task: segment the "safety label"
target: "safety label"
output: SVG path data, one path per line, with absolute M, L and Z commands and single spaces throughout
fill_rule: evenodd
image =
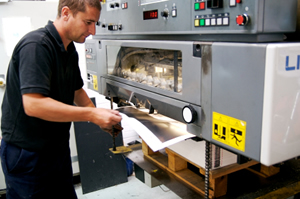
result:
M 246 127 L 247 123 L 244 121 L 215 112 L 213 112 L 212 131 L 212 139 L 216 140 L 222 143 L 244 152 L 245 151 L 246 135 Z
M 96 75 L 92 75 L 93 78 L 92 83 L 93 81 L 93 86 L 94 90 L 98 91 L 98 87 L 97 76 Z

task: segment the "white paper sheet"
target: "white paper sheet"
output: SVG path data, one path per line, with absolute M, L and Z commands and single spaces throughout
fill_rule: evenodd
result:
M 139 121 L 137 119 L 130 117 L 122 113 L 120 113 L 122 116 L 122 123 L 126 122 L 126 124 L 131 126 L 147 144 L 154 152 L 158 151 L 174 144 L 192 137 L 195 137 L 195 135 L 188 133 L 185 129 L 185 125 L 181 125 L 177 122 L 167 117 L 158 116 L 160 119 L 169 124 L 171 128 L 181 128 L 182 132 L 182 135 L 178 136 L 177 137 L 164 142 L 160 141 L 155 135 L 155 134 Z

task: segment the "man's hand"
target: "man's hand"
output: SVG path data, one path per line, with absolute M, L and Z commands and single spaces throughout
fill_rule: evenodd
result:
M 101 108 L 94 108 L 91 114 L 92 114 L 91 117 L 92 118 L 91 122 L 101 127 L 104 131 L 112 130 L 113 126 L 118 124 L 121 122 L 122 118 L 118 111 L 114 110 L 107 109 Z
M 113 136 L 117 137 L 119 133 L 124 129 L 122 127 L 119 123 L 113 126 L 113 127 L 109 129 L 103 128 L 102 129 L 107 132 L 112 136 Z

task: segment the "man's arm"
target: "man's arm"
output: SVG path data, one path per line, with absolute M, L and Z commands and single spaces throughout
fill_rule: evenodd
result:
M 75 93 L 74 101 L 77 106 L 90 107 L 95 107 L 93 103 L 86 93 L 85 90 L 81 88 L 82 89 L 77 90 Z M 123 129 L 120 124 L 116 124 L 113 129 L 111 127 L 113 126 L 108 127 L 110 128 L 106 128 L 102 126 L 101 128 L 105 131 L 113 135 L 114 132 L 116 137 Z
M 118 111 L 108 109 L 96 108 L 87 100 L 81 96 L 86 95 L 87 99 L 88 98 L 84 90 L 78 90 L 75 94 L 75 103 L 80 106 L 84 106 L 86 107 L 81 107 L 69 105 L 60 102 L 48 97 L 36 93 L 26 94 L 22 95 L 23 101 L 24 111 L 28 116 L 35 117 L 45 120 L 54 122 L 89 121 L 94 123 L 102 128 L 107 129 L 111 129 L 113 125 L 118 124 L 122 119 Z
M 80 88 L 82 89 L 80 89 L 76 91 L 75 90 L 74 102 L 77 106 L 86 107 L 95 107 L 95 106 L 86 93 L 84 89 Z

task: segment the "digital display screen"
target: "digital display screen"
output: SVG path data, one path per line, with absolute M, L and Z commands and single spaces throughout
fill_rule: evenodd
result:
M 150 11 L 145 11 L 143 12 L 143 16 L 144 18 L 142 19 L 146 20 L 153 19 L 157 19 L 158 17 L 158 10 L 152 10 Z

